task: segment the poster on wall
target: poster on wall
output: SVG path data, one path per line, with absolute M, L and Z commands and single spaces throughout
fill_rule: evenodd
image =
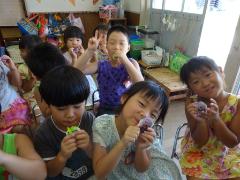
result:
M 75 12 L 98 11 L 98 9 L 101 4 L 101 1 L 103 0 L 24 0 L 25 4 L 26 10 L 28 14 L 33 13 L 42 13 L 61 12 Z

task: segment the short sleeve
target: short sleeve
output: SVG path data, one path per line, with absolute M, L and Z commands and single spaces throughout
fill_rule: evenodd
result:
M 102 117 L 101 116 L 94 121 L 92 130 L 93 134 L 93 142 L 100 145 L 101 146 L 105 147 L 106 149 L 106 143 L 105 143 L 102 135 L 102 131 L 103 131 L 105 130 L 101 129 L 101 119 L 98 119 Z

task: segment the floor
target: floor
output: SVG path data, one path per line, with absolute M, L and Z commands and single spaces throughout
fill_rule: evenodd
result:
M 186 122 L 186 118 L 184 110 L 184 101 L 174 101 L 170 103 L 169 109 L 167 114 L 165 120 L 163 127 L 164 130 L 163 143 L 166 153 L 170 156 L 171 156 L 174 139 L 175 134 L 178 127 L 179 126 Z M 179 166 L 178 162 L 175 158 L 174 160 L 178 165 Z M 185 179 L 184 175 L 183 178 L 184 179 Z

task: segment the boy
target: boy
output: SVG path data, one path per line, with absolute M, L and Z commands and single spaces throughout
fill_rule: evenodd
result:
M 34 140 L 35 148 L 45 161 L 47 166 L 48 173 L 48 177 L 55 177 L 52 179 L 86 179 L 93 175 L 92 162 L 91 158 L 92 156 L 92 125 L 94 117 L 90 112 L 85 111 L 85 102 L 89 94 L 89 85 L 85 76 L 76 68 L 69 66 L 60 66 L 47 73 L 42 80 L 39 89 L 39 91 L 49 110 L 51 117 L 41 125 L 37 132 Z M 68 129 L 73 127 L 77 130 L 71 134 L 68 134 Z
M 40 82 L 42 78 L 48 71 L 57 66 L 67 64 L 67 62 L 59 49 L 55 46 L 49 43 L 41 43 L 33 48 L 29 53 L 26 60 L 26 63 L 31 72 L 36 78 Z M 40 94 L 39 93 L 38 88 L 34 88 L 34 96 L 41 111 L 46 118 L 48 116 L 48 112 L 46 110 L 45 105 L 41 100 Z M 39 85 L 35 86 L 38 87 Z
M 97 61 L 90 63 L 89 61 L 94 55 L 97 49 L 100 39 L 97 32 L 95 35 L 95 37 L 91 38 L 88 43 L 88 48 L 83 55 L 78 58 L 80 59 L 76 62 L 75 66 L 79 68 L 83 73 L 87 74 L 91 74 L 98 73 L 97 79 L 99 88 L 100 102 L 99 110 L 98 111 L 98 115 L 105 114 L 114 114 L 119 107 L 120 103 L 120 98 L 122 94 L 127 88 L 129 85 L 129 81 L 133 83 L 144 80 L 139 67 L 138 63 L 132 59 L 128 59 L 127 55 L 126 55 L 130 48 L 127 29 L 123 26 L 117 25 L 110 28 L 107 34 L 107 48 L 109 60 L 103 60 Z

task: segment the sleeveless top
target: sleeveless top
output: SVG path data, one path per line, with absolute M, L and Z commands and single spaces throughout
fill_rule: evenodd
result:
M 120 104 L 120 99 L 121 95 L 125 92 L 126 88 L 126 83 L 128 82 L 129 76 L 127 71 L 124 65 L 122 64 L 116 67 L 113 67 L 108 60 L 100 60 L 98 63 L 98 74 L 97 79 L 99 88 L 100 102 L 100 107 L 115 108 L 117 108 Z
M 220 141 L 217 138 L 212 132 L 210 128 L 209 131 L 210 133 L 208 142 L 204 146 L 200 148 L 195 144 L 190 134 L 190 129 L 188 128 L 184 137 L 182 141 L 181 146 L 182 153 L 180 159 L 180 163 L 182 170 L 183 174 L 204 179 L 223 179 L 240 177 L 240 146 L 239 144 L 233 148 L 229 148 Z M 220 114 L 222 120 L 226 124 L 230 123 L 237 111 L 238 97 L 235 95 L 230 94 L 228 98 L 228 102 L 227 103 Z
M 17 154 L 16 150 L 15 141 L 15 134 L 4 134 L 3 137 L 3 152 L 10 154 L 15 155 Z M 3 180 L 7 180 L 11 178 L 8 178 L 12 175 L 8 174 L 10 173 L 6 171 L 4 167 L 0 166 L 0 179 Z

